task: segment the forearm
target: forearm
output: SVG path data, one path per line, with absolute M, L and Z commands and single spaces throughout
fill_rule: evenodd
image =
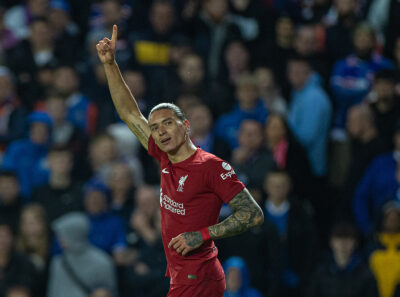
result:
M 233 210 L 233 214 L 218 224 L 214 225 L 208 227 L 209 232 L 212 239 L 218 239 L 233 236 L 242 233 L 255 226 L 262 224 L 264 219 L 262 210 L 254 200 L 248 191 L 245 189 L 234 198 L 229 204 Z
M 114 105 L 122 120 L 126 121 L 129 115 L 140 117 L 141 113 L 136 101 L 123 79 L 118 66 L 115 60 L 111 63 L 105 63 L 104 66 L 109 88 Z

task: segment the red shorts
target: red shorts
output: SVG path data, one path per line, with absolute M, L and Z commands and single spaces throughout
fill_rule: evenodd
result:
M 225 279 L 220 280 L 207 280 L 203 281 L 196 285 L 187 285 L 171 284 L 167 297 L 224 297 L 224 292 L 226 288 Z

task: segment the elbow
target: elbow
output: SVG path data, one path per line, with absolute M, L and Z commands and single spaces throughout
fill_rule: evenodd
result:
M 258 209 L 257 214 L 255 217 L 254 222 L 255 226 L 259 226 L 263 224 L 264 222 L 264 215 L 261 209 Z

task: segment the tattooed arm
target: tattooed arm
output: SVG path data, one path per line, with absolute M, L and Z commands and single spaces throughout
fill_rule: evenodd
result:
M 218 239 L 232 236 L 240 234 L 253 227 L 262 224 L 264 220 L 263 212 L 246 188 L 244 189 L 229 202 L 229 205 L 232 209 L 233 213 L 223 221 L 215 225 L 208 227 L 209 232 L 212 239 Z M 199 247 L 203 244 L 203 239 L 199 230 L 194 232 L 186 232 L 179 235 L 171 240 L 168 246 L 169 248 L 173 248 L 180 254 L 184 256 L 191 251 Z
M 105 38 L 99 42 L 96 46 L 99 58 L 103 64 L 109 87 L 112 99 L 117 111 L 121 118 L 135 135 L 144 147 L 148 150 L 148 140 L 150 136 L 150 131 L 147 120 L 142 114 L 139 109 L 136 101 L 123 79 L 118 66 L 115 60 L 117 33 L 117 26 L 114 25 L 113 32 L 111 40 Z

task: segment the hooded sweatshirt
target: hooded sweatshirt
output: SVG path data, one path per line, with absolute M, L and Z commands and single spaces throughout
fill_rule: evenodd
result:
M 54 257 L 50 265 L 50 276 L 47 295 L 49 297 L 87 297 L 88 294 L 81 288 L 67 270 L 63 262 L 63 257 L 69 264 L 76 275 L 82 283 L 92 291 L 99 288 L 105 288 L 112 292 L 116 297 L 116 277 L 112 260 L 106 253 L 91 245 L 88 240 L 89 224 L 89 220 L 84 214 L 76 212 L 72 212 L 61 217 L 55 220 L 52 226 L 56 235 L 62 243 L 64 250 L 64 254 Z

